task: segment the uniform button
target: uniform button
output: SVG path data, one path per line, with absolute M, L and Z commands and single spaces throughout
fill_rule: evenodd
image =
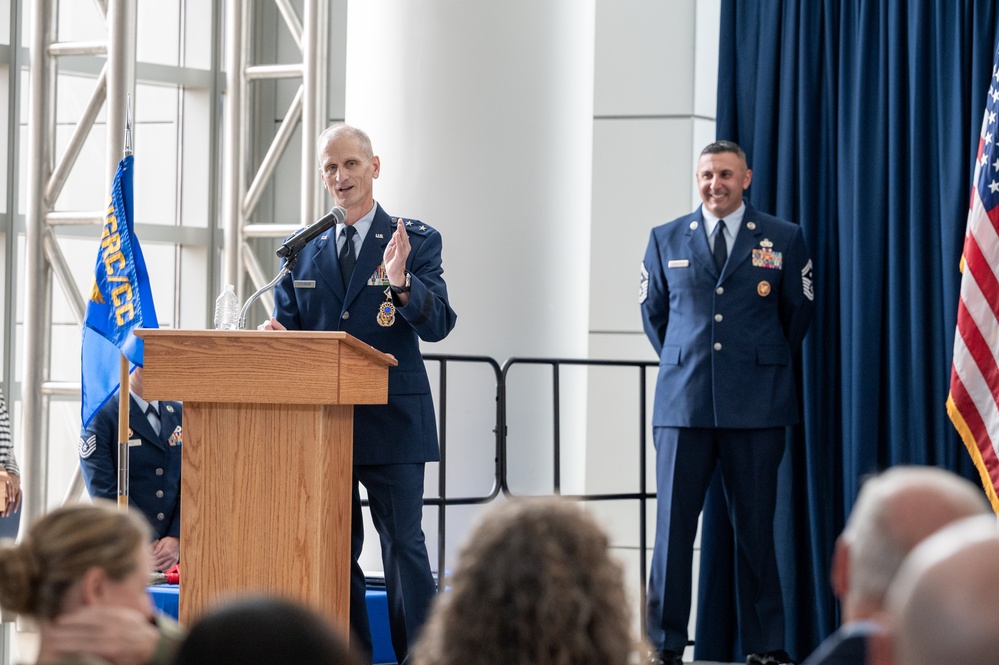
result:
M 162 476 L 164 472 L 165 471 L 161 468 L 157 468 L 155 471 L 156 475 L 158 476 Z
M 722 349 L 722 345 L 720 342 L 716 342 L 713 346 L 714 350 L 719 351 Z
M 342 315 L 341 319 L 345 320 L 349 319 L 350 315 L 350 313 L 348 312 L 344 312 Z
M 716 288 L 716 294 L 721 295 L 724 293 L 724 288 L 720 286 Z
M 721 322 L 723 319 L 723 315 L 720 314 L 720 313 L 714 315 L 714 320 L 717 322 Z
M 157 520 L 162 521 L 165 519 L 165 514 L 161 512 L 157 514 Z
M 165 493 L 161 490 L 158 490 L 156 493 L 156 497 L 159 498 L 163 498 L 164 494 Z

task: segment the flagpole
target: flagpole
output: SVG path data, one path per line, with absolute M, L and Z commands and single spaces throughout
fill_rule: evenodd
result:
M 128 439 L 130 395 L 130 361 L 121 353 L 120 358 L 120 366 L 118 424 L 118 489 L 117 504 L 120 510 L 127 511 L 128 507 L 129 485 L 129 456 Z
M 124 158 L 133 154 L 132 147 L 132 121 L 131 114 L 130 93 L 126 93 L 126 120 L 123 154 Z
M 119 406 L 118 415 L 118 489 L 117 504 L 120 510 L 127 511 L 128 507 L 129 487 L 129 449 L 128 444 L 130 397 L 130 363 L 124 354 L 120 354 Z M 130 101 L 130 94 L 126 94 L 126 121 L 123 153 L 125 157 L 132 155 L 132 127 Z

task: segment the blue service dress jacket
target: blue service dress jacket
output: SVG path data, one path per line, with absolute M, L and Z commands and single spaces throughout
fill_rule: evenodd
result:
M 812 264 L 799 226 L 747 207 L 722 275 L 716 267 L 705 230 L 701 209 L 653 229 L 643 263 L 639 298 L 645 331 L 660 358 L 652 426 L 711 428 L 768 428 L 796 424 L 798 412 L 792 359 L 806 332 L 813 310 Z
M 845 624 L 829 636 L 819 646 L 807 659 L 803 661 L 802 665 L 862 665 L 866 664 L 867 640 L 882 632 L 884 628 L 879 624 L 870 620 L 862 620 Z
M 344 286 L 339 267 L 334 229 L 308 243 L 300 253 L 295 267 L 275 288 L 275 318 L 288 329 L 344 331 L 383 352 L 393 354 L 399 366 L 389 368 L 387 405 L 359 405 L 354 407 L 354 465 L 438 462 L 440 457 L 435 416 L 429 380 L 419 347 L 419 340 L 435 342 L 444 338 L 453 328 L 457 317 L 450 305 L 443 276 L 441 235 L 433 228 L 417 220 L 403 218 L 411 247 L 406 267 L 411 275 L 411 290 L 407 306 L 394 305 L 382 258 L 397 223 L 376 203 L 376 213 L 358 254 L 349 285 Z
M 160 432 L 158 436 L 137 402 L 129 397 L 129 505 L 143 513 L 151 525 L 156 539 L 170 536 L 180 538 L 180 490 L 183 434 L 182 427 L 182 404 L 174 401 L 159 401 Z M 81 432 L 79 447 L 81 469 L 91 497 L 116 501 L 118 494 L 117 478 L 118 460 L 118 412 L 119 396 L 115 393 Z

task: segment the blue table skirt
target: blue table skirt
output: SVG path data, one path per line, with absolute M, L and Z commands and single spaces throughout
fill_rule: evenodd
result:
M 396 663 L 388 623 L 387 599 L 385 590 L 381 588 L 368 588 L 366 598 L 373 643 L 373 663 Z M 147 588 L 158 611 L 177 619 L 179 612 L 179 585 L 157 585 Z

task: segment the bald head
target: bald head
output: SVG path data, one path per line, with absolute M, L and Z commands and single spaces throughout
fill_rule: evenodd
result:
M 848 567 L 841 575 L 845 578 L 837 585 L 837 592 L 843 601 L 845 618 L 849 620 L 868 618 L 882 608 L 887 590 L 906 556 L 919 543 L 945 525 L 967 517 L 988 513 L 989 506 L 980 488 L 953 473 L 936 467 L 894 467 L 866 482 L 863 486 L 837 547 L 836 560 L 834 567 Z
M 374 156 L 371 140 L 367 133 L 360 129 L 343 123 L 337 123 L 328 127 L 321 133 L 317 139 L 316 147 L 320 165 L 322 164 L 326 147 L 330 142 L 342 137 L 350 138 L 355 140 L 361 155 L 369 159 Z
M 960 663 L 964 665 L 994 665 L 999 657 L 999 612 L 996 608 L 999 597 L 999 532 L 994 515 L 966 519 L 942 529 L 915 548 L 900 570 L 888 593 L 887 606 L 893 627 L 894 663 L 908 665 L 937 665 L 941 663 Z

